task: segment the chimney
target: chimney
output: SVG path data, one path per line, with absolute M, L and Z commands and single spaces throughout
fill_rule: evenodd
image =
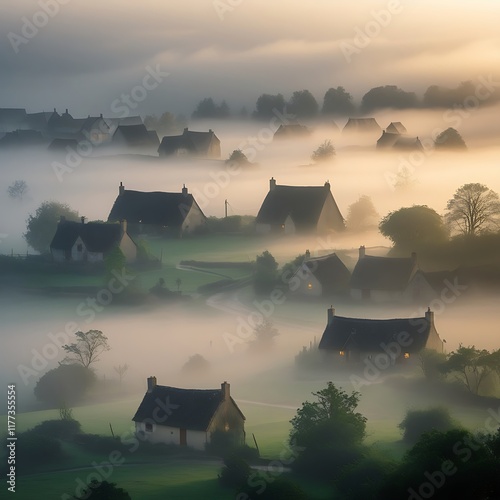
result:
M 62 223 L 66 221 L 66 217 L 63 215 L 61 215 L 60 218 L 59 222 Z
M 310 251 L 307 249 L 305 253 L 305 260 L 309 260 L 310 258 Z
M 100 118 L 102 119 L 103 118 L 103 114 L 101 112 L 100 114 Z
M 273 176 L 270 180 L 270 191 L 273 191 L 275 189 L 276 185 L 276 181 Z
M 85 224 L 85 216 L 81 216 L 80 219 L 81 219 L 81 223 L 84 224 Z
M 151 377 L 147 378 L 147 392 L 150 393 L 151 393 L 156 386 L 157 384 L 157 380 L 155 376 L 149 376 Z
M 359 259 L 361 259 L 365 257 L 366 255 L 365 250 L 366 252 L 364 244 L 363 245 L 359 247 Z
M 325 189 L 330 190 L 331 185 L 330 184 L 328 180 L 324 183 L 324 185 Z
M 185 185 L 184 183 L 183 186 L 182 191 L 181 191 L 183 196 L 187 196 L 188 194 L 188 190 Z
M 225 381 L 221 384 L 221 389 L 222 401 L 228 401 L 230 398 L 230 384 Z
M 329 309 L 327 311 L 327 325 L 330 325 L 333 321 L 335 314 L 335 310 L 333 307 L 333 305 L 331 305 Z
M 70 114 L 68 112 L 68 108 L 66 108 L 65 113 L 66 114 Z
M 188 127 L 185 127 L 184 129 L 184 133 L 187 133 L 188 131 Z
M 122 219 L 120 222 L 120 225 L 122 233 L 123 234 L 127 233 L 127 221 L 126 219 Z
M 425 318 L 429 323 L 431 327 L 434 327 L 434 312 L 432 311 L 431 310 L 429 306 L 428 309 L 425 313 Z
M 56 113 L 57 113 L 56 108 L 54 108 L 53 112 Z
M 119 195 L 122 195 L 124 193 L 125 187 L 124 187 L 122 182 L 120 182 L 119 189 Z
M 211 129 L 209 129 L 209 133 L 213 134 L 213 130 Z

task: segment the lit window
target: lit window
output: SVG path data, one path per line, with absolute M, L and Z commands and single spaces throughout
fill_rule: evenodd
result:
M 404 358 L 407 359 L 411 358 L 410 357 L 410 353 L 406 352 L 404 354 Z
M 344 356 L 345 354 L 346 353 L 342 350 L 340 351 L 339 352 L 340 356 Z
M 229 431 L 230 428 L 228 423 L 226 423 L 224 429 L 226 432 Z
M 148 432 L 153 432 L 153 424 L 151 423 L 145 423 L 145 430 Z
M 312 289 L 312 283 L 308 283 L 307 287 L 309 288 L 307 289 Z

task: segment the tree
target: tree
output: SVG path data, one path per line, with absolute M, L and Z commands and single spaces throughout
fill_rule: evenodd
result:
M 293 92 L 292 96 L 289 102 L 288 101 L 287 111 L 292 114 L 299 118 L 312 118 L 317 115 L 319 107 L 316 100 L 309 90 L 302 90 Z
M 285 100 L 282 94 L 273 95 L 267 94 L 262 94 L 257 100 L 256 105 L 256 109 L 253 114 L 254 118 L 266 120 L 276 116 L 276 113 L 284 113 L 285 105 Z
M 23 180 L 15 180 L 9 187 L 8 185 L 7 191 L 10 197 L 22 201 L 24 197 L 28 190 L 28 184 Z
M 435 143 L 435 148 L 438 150 L 457 150 L 462 151 L 468 149 L 463 139 L 456 129 L 450 127 L 444 131 L 439 134 L 436 138 Z
M 394 244 L 396 248 L 405 251 L 412 251 L 446 241 L 448 237 L 448 233 L 440 215 L 432 209 L 424 205 L 415 205 L 411 207 L 405 207 L 389 213 L 380 221 L 379 228 L 381 234 L 389 238 Z
M 426 348 L 420 351 L 419 356 L 420 366 L 422 370 L 424 377 L 430 381 L 435 381 L 443 379 L 443 370 L 442 368 L 446 362 L 447 358 L 446 354 L 435 350 Z
M 159 119 L 154 115 L 147 115 L 144 120 L 144 124 L 148 130 L 154 130 L 161 136 L 181 132 L 187 123 L 184 117 L 180 116 L 176 116 L 170 112 L 166 112 L 161 115 Z
M 398 428 L 403 432 L 403 441 L 413 444 L 417 442 L 421 435 L 434 429 L 443 432 L 450 430 L 458 425 L 453 420 L 447 408 L 441 407 L 437 407 L 424 410 L 408 410 L 403 420 L 398 424 Z
M 449 227 L 456 230 L 465 235 L 473 236 L 492 229 L 497 229 L 500 222 L 500 200 L 498 194 L 482 184 L 476 183 L 470 183 L 462 186 L 456 191 L 452 199 L 448 201 L 446 209 L 445 219 Z
M 55 233 L 61 216 L 69 220 L 77 221 L 79 217 L 78 212 L 74 211 L 66 204 L 50 201 L 44 201 L 37 209 L 34 215 L 30 214 L 27 220 L 27 231 L 23 235 L 29 246 L 41 253 L 45 253 L 49 251 L 50 244 Z
M 253 286 L 254 286 L 254 291 L 258 294 L 263 294 L 271 292 L 277 284 L 277 272 L 278 264 L 270 252 L 266 250 L 260 255 L 256 256 L 256 261 Z
M 312 153 L 311 158 L 316 162 L 324 162 L 334 158 L 336 153 L 335 154 L 335 149 L 333 145 L 330 140 L 326 140 Z
M 348 229 L 356 231 L 364 231 L 378 226 L 378 221 L 380 217 L 370 197 L 366 195 L 362 195 L 359 199 L 348 207 L 348 211 L 346 219 L 346 225 Z
M 60 408 L 63 406 L 72 405 L 82 400 L 86 393 L 92 386 L 95 382 L 95 374 L 89 369 L 81 365 L 75 364 L 61 364 L 56 368 L 49 371 L 42 376 L 37 383 L 34 389 L 34 394 L 39 401 L 45 402 L 55 407 Z
M 192 114 L 193 118 L 205 119 L 206 118 L 214 118 L 219 119 L 228 118 L 230 114 L 230 110 L 225 100 L 218 106 L 212 98 L 206 98 L 198 103 L 196 110 Z
M 105 481 L 100 481 L 93 479 L 88 483 L 80 496 L 74 496 L 74 500 L 82 500 L 90 498 L 92 500 L 131 500 L 130 495 L 123 489 L 117 487 L 116 483 L 112 483 Z
M 66 362 L 75 363 L 79 364 L 87 368 L 92 364 L 99 360 L 99 356 L 104 352 L 110 350 L 107 337 L 99 330 L 90 330 L 86 332 L 79 331 L 75 333 L 76 338 L 76 342 L 71 344 L 63 345 L 63 349 L 71 356 L 66 357 Z
M 190 356 L 188 360 L 183 366 L 181 370 L 183 373 L 195 375 L 203 375 L 207 373 L 210 369 L 210 362 L 200 354 L 195 354 Z
M 128 370 L 129 366 L 126 364 L 122 365 L 119 365 L 114 367 L 114 371 L 118 374 L 120 385 L 122 382 L 123 378 Z
M 107 278 L 113 277 L 113 272 L 119 272 L 126 267 L 126 257 L 122 250 L 121 250 L 119 246 L 115 246 L 105 257 L 104 261 L 104 265 L 106 270 L 106 274 Z
M 373 88 L 364 95 L 362 99 L 361 108 L 364 112 L 368 112 L 382 108 L 393 108 L 398 109 L 413 108 L 417 107 L 418 103 L 416 95 L 414 92 L 406 92 L 394 85 L 387 85 Z
M 301 448 L 298 458 L 292 466 L 306 473 L 320 477 L 330 477 L 346 465 L 360 458 L 361 454 L 360 446 L 365 436 L 366 430 L 366 418 L 356 411 L 359 401 L 359 392 L 354 392 L 350 395 L 335 386 L 332 382 L 328 382 L 327 387 L 313 394 L 316 398 L 315 402 L 304 402 L 291 421 L 290 443 Z
M 322 109 L 322 114 L 327 115 L 346 115 L 352 113 L 354 110 L 354 105 L 352 101 L 352 95 L 345 90 L 344 87 L 338 86 L 340 87 L 328 89 L 324 97 Z
M 274 326 L 271 320 L 266 318 L 254 328 L 253 334 L 253 338 L 250 342 L 250 349 L 255 351 L 264 352 L 268 351 L 273 346 L 274 342 L 274 338 L 279 335 L 279 331 Z
M 466 347 L 461 344 L 458 349 L 449 354 L 447 361 L 443 366 L 444 373 L 451 373 L 472 393 L 478 395 L 482 385 L 492 373 L 500 374 L 500 348 L 496 351 L 490 352 L 484 349 L 480 350 L 476 349 L 474 345 Z
M 253 164 L 248 160 L 248 159 L 246 155 L 239 149 L 235 150 L 234 150 L 226 161 L 226 164 L 230 164 L 236 166 L 245 166 Z

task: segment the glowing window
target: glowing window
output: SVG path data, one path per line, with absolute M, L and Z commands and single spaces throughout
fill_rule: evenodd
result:
M 312 283 L 308 283 L 307 287 L 309 288 L 307 289 L 312 289 Z
M 404 354 L 404 358 L 407 359 L 411 358 L 410 357 L 410 353 L 406 352 Z
M 345 352 L 341 350 L 342 351 L 339 351 L 340 356 L 344 356 L 345 354 Z
M 226 423 L 224 429 L 226 432 L 229 431 L 230 428 L 228 423 Z

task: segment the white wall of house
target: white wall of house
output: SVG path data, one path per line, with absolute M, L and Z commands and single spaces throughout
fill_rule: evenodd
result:
M 322 295 L 322 285 L 307 266 L 303 264 L 296 272 L 292 278 L 298 278 L 291 282 L 294 284 L 294 288 L 293 293 L 300 295 L 307 296 L 317 297 Z M 298 282 L 298 286 L 296 285 Z
M 126 259 L 126 263 L 134 262 L 137 257 L 137 247 L 128 234 L 124 233 L 121 239 L 119 246 L 120 250 L 122 251 Z
M 205 219 L 201 210 L 197 204 L 193 202 L 186 216 L 182 225 L 182 231 L 186 233 L 190 233 L 196 229 L 196 228 L 205 223 Z
M 403 293 L 405 300 L 409 302 L 415 302 L 428 303 L 438 297 L 438 295 L 435 291 L 430 285 L 424 276 L 419 272 L 417 272 L 410 281 L 406 289 Z
M 152 427 L 152 431 L 146 431 L 146 424 L 143 422 L 136 422 L 135 426 L 136 432 L 141 434 L 146 441 L 153 443 L 161 443 L 169 445 L 180 445 L 180 428 L 159 425 L 153 422 Z M 206 432 L 202 431 L 186 430 L 186 446 L 199 450 L 205 450 L 205 445 L 210 438 Z
M 330 231 L 339 225 L 342 221 L 342 217 L 335 202 L 331 193 L 329 193 L 325 200 L 324 204 L 317 223 L 316 230 L 321 233 Z
M 71 249 L 71 261 L 79 262 L 82 261 L 86 260 L 87 252 L 86 246 L 85 245 L 80 237 L 78 237 L 73 245 Z
M 287 234 L 294 234 L 296 230 L 295 225 L 290 215 L 288 215 L 285 221 L 284 226 L 284 233 Z

